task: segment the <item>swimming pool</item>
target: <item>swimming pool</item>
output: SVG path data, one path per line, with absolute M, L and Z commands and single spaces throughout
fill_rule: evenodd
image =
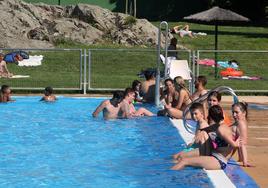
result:
M 15 103 L 0 104 L 1 119 L 0 124 L 0 141 L 1 145 L 0 156 L 0 187 L 84 187 L 117 188 L 122 187 L 126 188 L 159 187 L 213 187 L 212 183 L 203 170 L 189 167 L 182 171 L 175 171 L 169 170 L 172 165 L 171 155 L 184 147 L 184 142 L 170 122 L 167 117 L 148 117 L 124 120 L 116 120 L 104 121 L 101 117 L 94 119 L 90 116 L 95 108 L 103 99 L 95 98 L 74 98 L 62 97 L 55 103 L 39 102 L 40 97 L 17 97 Z M 155 107 L 147 106 L 151 110 L 156 112 Z

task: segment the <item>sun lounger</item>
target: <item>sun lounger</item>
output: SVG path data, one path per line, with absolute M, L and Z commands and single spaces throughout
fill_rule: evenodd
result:
M 187 60 L 171 60 L 170 63 L 170 65 L 168 69 L 169 69 L 169 73 L 168 77 L 171 77 L 169 78 L 174 79 L 175 77 L 180 76 L 185 80 L 190 80 L 192 79 L 191 74 L 191 70 L 189 69 L 188 62 Z

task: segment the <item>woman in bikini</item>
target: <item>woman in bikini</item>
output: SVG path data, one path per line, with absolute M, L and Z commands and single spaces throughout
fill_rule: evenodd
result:
M 209 119 L 212 124 L 208 127 L 203 129 L 200 131 L 204 132 L 211 141 L 211 146 L 212 150 L 209 156 L 205 156 L 187 157 L 178 159 L 178 163 L 171 168 L 174 170 L 180 170 L 187 166 L 199 167 L 204 168 L 207 170 L 214 170 L 225 169 L 227 165 L 228 160 L 231 155 L 234 148 L 238 148 L 241 144 L 241 139 L 233 140 L 232 132 L 230 128 L 222 123 L 223 117 L 223 113 L 222 108 L 218 105 L 214 105 L 209 110 Z
M 191 98 L 190 93 L 186 87 L 185 88 L 185 83 L 182 77 L 180 76 L 178 76 L 174 78 L 174 84 L 177 95 L 176 99 L 176 104 L 174 105 L 169 104 L 165 106 L 165 108 L 170 116 L 174 118 L 179 119 L 183 118 L 183 112 L 188 105 L 192 102 Z
M 159 111 L 157 114 L 159 116 L 169 116 L 173 117 L 168 113 L 168 109 L 172 108 L 176 108 L 179 102 L 179 94 L 176 90 L 175 88 L 174 81 L 171 79 L 169 78 L 165 80 L 165 89 L 162 94 L 160 98 L 160 100 L 164 100 L 165 106 L 164 104 L 164 109 Z
M 243 102 L 238 102 L 232 105 L 232 114 L 235 121 L 233 128 L 234 136 L 235 139 L 240 138 L 241 138 L 242 142 L 241 145 L 238 150 L 239 162 L 242 162 L 242 165 L 245 167 L 252 167 L 252 165 L 248 162 L 247 147 L 246 149 L 248 135 L 247 132 L 248 132 L 247 121 L 248 110 L 247 109 L 247 103 Z

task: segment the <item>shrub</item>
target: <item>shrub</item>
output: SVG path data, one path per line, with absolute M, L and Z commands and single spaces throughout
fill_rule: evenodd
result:
M 125 25 L 131 25 L 136 23 L 137 21 L 135 17 L 131 16 L 127 16 L 124 20 Z

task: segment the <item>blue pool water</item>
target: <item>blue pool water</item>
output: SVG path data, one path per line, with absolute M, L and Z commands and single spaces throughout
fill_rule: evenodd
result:
M 62 97 L 55 103 L 39 102 L 40 97 L 17 97 L 15 103 L 0 104 L 1 119 L 0 124 L 0 187 L 70 187 L 117 188 L 121 187 L 128 188 L 150 187 L 154 188 L 161 187 L 207 187 L 213 186 L 203 170 L 188 168 L 182 171 L 175 171 L 169 170 L 173 164 L 170 156 L 182 148 L 184 144 L 177 131 L 165 117 L 148 117 L 125 120 L 114 120 L 106 121 L 102 119 L 101 114 L 99 118 L 93 119 L 91 114 L 95 108 L 103 99 L 86 98 L 82 99 Z M 151 110 L 156 112 L 155 107 L 147 106 Z
M 252 103 L 251 105 L 250 103 L 248 107 L 252 109 L 259 110 L 268 110 L 268 106 L 267 105 L 255 104 Z

